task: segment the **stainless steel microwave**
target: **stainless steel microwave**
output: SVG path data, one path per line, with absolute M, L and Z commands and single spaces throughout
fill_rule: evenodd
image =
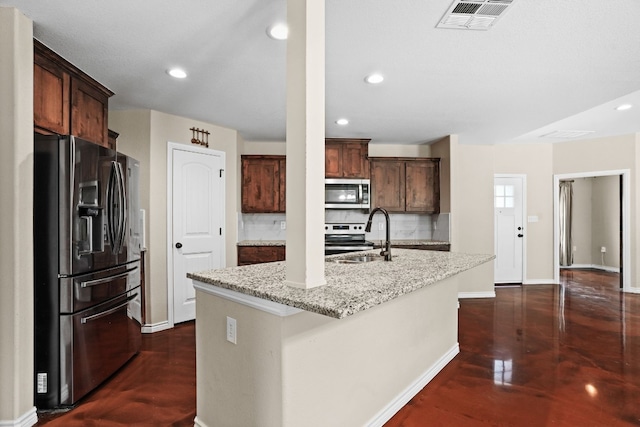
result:
M 370 209 L 370 179 L 325 179 L 325 209 Z

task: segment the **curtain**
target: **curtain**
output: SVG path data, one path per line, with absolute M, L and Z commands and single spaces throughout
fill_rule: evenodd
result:
M 573 196 L 572 181 L 560 181 L 559 211 L 560 239 L 560 266 L 571 266 L 573 262 L 572 241 L 572 200 Z

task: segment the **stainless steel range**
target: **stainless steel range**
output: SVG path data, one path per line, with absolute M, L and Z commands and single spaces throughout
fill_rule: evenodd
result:
M 369 241 L 365 240 L 365 223 L 325 223 L 325 255 L 331 255 L 357 251 L 361 251 L 373 249 L 374 243 Z

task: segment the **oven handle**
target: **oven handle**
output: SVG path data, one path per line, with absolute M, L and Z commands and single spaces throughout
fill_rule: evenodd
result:
M 95 320 L 106 316 L 111 314 L 120 309 L 128 305 L 130 301 L 136 298 L 138 294 L 136 293 L 127 298 L 124 302 L 105 311 L 89 316 L 81 318 L 80 322 L 85 325 L 87 322 Z
M 80 287 L 83 288 L 94 286 L 106 283 L 118 279 L 128 276 L 130 272 L 134 271 L 139 267 L 134 267 L 126 270 L 122 273 L 98 279 L 86 281 L 82 281 L 80 284 Z

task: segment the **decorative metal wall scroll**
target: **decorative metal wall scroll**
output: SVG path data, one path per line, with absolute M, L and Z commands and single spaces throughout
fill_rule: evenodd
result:
M 192 131 L 192 137 L 191 141 L 192 143 L 202 145 L 208 148 L 209 147 L 208 138 L 210 134 L 210 132 L 203 129 L 195 128 L 191 127 L 193 128 L 188 129 Z

